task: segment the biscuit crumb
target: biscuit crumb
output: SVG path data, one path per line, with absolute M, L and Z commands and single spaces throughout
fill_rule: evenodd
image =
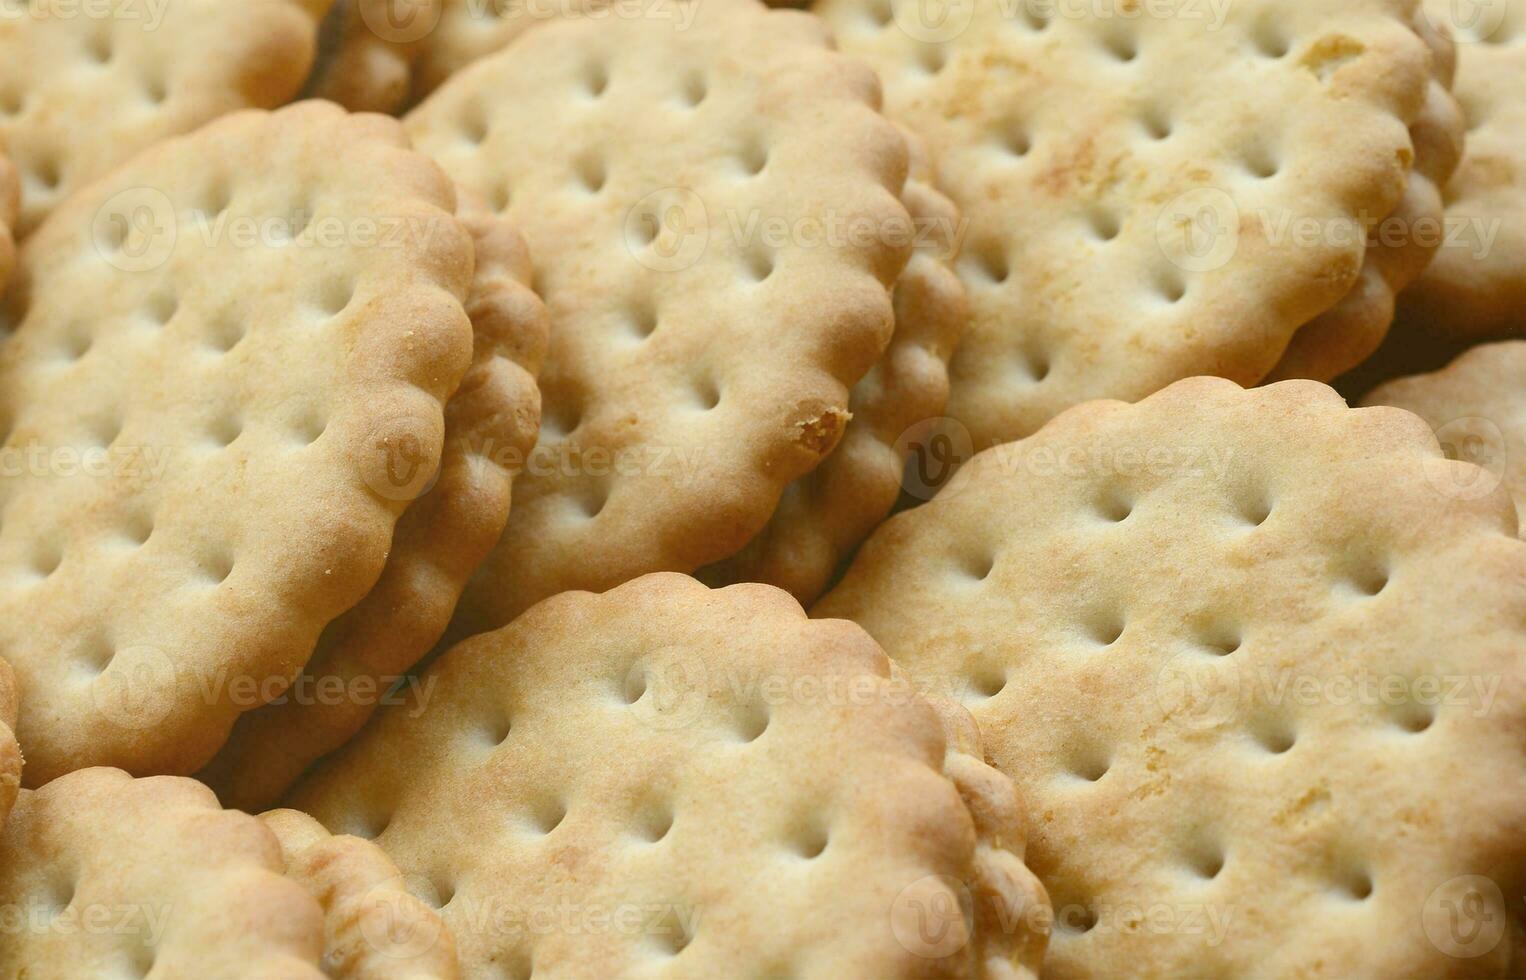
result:
M 795 423 L 798 433 L 795 438 L 796 443 L 814 455 L 825 456 L 835 448 L 847 423 L 852 417 L 852 413 L 833 407 L 828 407 Z

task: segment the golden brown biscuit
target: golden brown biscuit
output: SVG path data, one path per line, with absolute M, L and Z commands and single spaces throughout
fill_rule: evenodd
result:
M 225 746 L 201 776 L 227 805 L 253 812 L 275 804 L 310 764 L 351 738 L 444 633 L 467 579 L 501 536 L 509 511 L 513 483 L 534 443 L 539 420 L 539 392 L 534 380 L 546 348 L 547 312 L 529 286 L 532 268 L 523 240 L 509 222 L 488 212 L 483 204 L 464 192 L 457 216 L 475 239 L 475 275 L 467 305 L 475 333 L 473 364 L 445 410 L 445 439 L 439 474 L 428 491 L 410 505 L 398 523 L 383 574 L 366 598 L 326 628 L 311 659 L 281 701 L 241 716 Z
M 971 220 L 959 269 L 970 293 L 973 321 L 952 361 L 948 414 L 965 425 L 977 450 L 1028 435 L 1061 410 L 1092 397 L 1143 397 L 1182 377 L 1213 373 L 1250 385 L 1273 371 L 1297 331 L 1350 293 L 1363 267 L 1368 229 L 1401 204 L 1415 154 L 1408 131 L 1423 110 L 1434 71 L 1430 49 L 1415 31 L 1416 0 L 1365 0 L 1343 3 L 1253 0 L 1228 4 L 1166 4 L 1119 13 L 1113 6 L 976 0 L 946 8 L 905 0 L 819 0 L 815 8 L 835 30 L 844 51 L 867 59 L 884 78 L 887 115 L 922 134 L 934 148 L 940 186 Z
M 1424 14 L 1415 13 L 1416 30 L 1432 51 L 1434 78 L 1430 81 L 1424 108 L 1409 128 L 1415 156 L 1406 190 L 1397 208 L 1370 231 L 1362 271 L 1354 287 L 1340 302 L 1297 330 L 1278 364 L 1262 383 L 1303 377 L 1328 382 L 1363 363 L 1380 347 L 1394 320 L 1397 295 L 1423 272 L 1447 236 L 1441 190 L 1455 171 L 1461 158 L 1465 129 L 1461 108 L 1450 90 L 1455 73 L 1456 53 L 1452 38 L 1439 32 Z
M 686 30 L 657 19 L 558 20 L 461 72 L 406 118 L 410 133 L 455 179 L 509 216 L 527 237 L 552 323 L 550 349 L 541 379 L 544 407 L 540 443 L 521 480 L 505 534 L 465 592 L 452 637 L 499 625 L 541 598 L 574 588 L 604 589 L 652 570 L 692 570 L 732 555 L 766 524 L 785 486 L 817 465 L 836 446 L 848 417 L 848 392 L 879 359 L 894 329 L 889 290 L 909 258 L 913 228 L 898 198 L 906 176 L 906 142 L 876 110 L 879 85 L 867 67 L 831 51 L 825 29 L 809 15 L 740 1 L 698 5 Z
M 1034 815 L 1026 859 L 1052 896 L 1057 919 L 1044 976 L 1502 976 L 1508 958 L 1506 898 L 1526 893 L 1526 552 L 1507 493 L 1473 494 L 1480 473 L 1472 464 L 1445 459 L 1422 420 L 1393 408 L 1348 409 L 1334 391 L 1309 381 L 1244 390 L 1225 380 L 1187 379 L 1135 405 L 1096 401 L 1064 413 L 1031 438 L 977 454 L 930 503 L 889 520 L 864 547 L 845 579 L 812 613 L 860 622 L 915 682 L 962 699 L 980 725 L 992 764 L 1015 780 Z M 1467 908 L 1471 919 L 1453 936 L 1446 912 Z
M 710 977 L 760 974 L 835 977 L 1033 976 L 1051 919 L 1043 891 L 1022 865 L 1022 824 L 1011 784 L 977 760 L 968 719 L 950 721 L 951 747 L 938 713 L 891 673 L 883 653 L 853 624 L 810 621 L 787 593 L 757 584 L 712 591 L 684 576 L 657 573 L 598 596 L 569 592 L 540 604 L 503 630 L 464 641 L 425 671 L 430 697 L 378 715 L 371 726 L 299 785 L 290 800 L 334 831 L 373 838 L 451 927 L 467 975 L 489 970 L 589 978 L 663 973 Z M 986 936 L 981 930 L 997 921 L 1006 933 Z
M 31 786 L 84 766 L 109 763 L 143 774 L 194 772 L 214 754 L 238 716 L 280 695 L 308 658 L 321 629 L 367 594 L 382 571 L 399 514 L 426 486 L 441 456 L 443 409 L 469 365 L 472 332 L 464 303 L 473 270 L 472 239 L 455 217 L 455 189 L 435 165 L 410 149 L 397 122 L 311 101 L 273 113 L 250 110 L 155 147 L 65 202 L 27 242 L 9 302 L 17 328 L 0 349 L 0 418 L 6 438 L 0 489 L 5 518 L 0 540 L 0 642 L 24 692 L 18 730 Z
M 754 581 L 782 587 L 802 603 L 814 602 L 826 589 L 839 566 L 892 509 L 901 490 L 903 469 L 928 423 L 941 414 L 948 394 L 947 365 L 970 315 L 963 286 L 952 269 L 963 227 L 963 218 L 949 200 L 932 186 L 932 165 L 921 139 L 907 132 L 913 166 L 901 199 L 912 217 L 917 246 L 894 290 L 895 334 L 880 362 L 855 387 L 848 407 L 852 415 L 837 449 L 815 470 L 786 487 L 769 525 L 735 556 L 701 571 L 698 576 L 712 586 Z
M 256 817 L 220 808 L 210 790 L 193 780 L 179 777 L 133 778 L 116 769 L 92 768 L 65 775 L 39 790 L 23 790 L 0 838 L 0 908 L 6 912 L 0 937 L 0 975 L 38 980 L 77 980 L 84 977 L 162 977 L 167 978 L 244 977 L 274 980 L 322 980 L 323 912 L 301 886 L 284 878 L 281 845 Z
M 1433 22 L 1457 37 L 1459 60 L 1455 90 L 1467 120 L 1467 149 L 1459 168 L 1444 190 L 1449 237 L 1426 272 L 1401 298 L 1401 318 L 1406 328 L 1440 337 L 1473 339 L 1526 334 L 1526 174 L 1526 101 L 1519 96 L 1526 83 L 1526 2 L 1516 0 L 1456 4 L 1450 0 L 1425 0 L 1424 9 Z
M 102 0 L 28 0 L 10 5 L 0 21 L 0 139 L 20 169 L 22 188 L 19 234 L 29 235 L 62 199 L 155 142 L 193 130 L 213 118 L 244 108 L 275 108 L 295 97 L 313 64 L 317 25 L 331 0 Z

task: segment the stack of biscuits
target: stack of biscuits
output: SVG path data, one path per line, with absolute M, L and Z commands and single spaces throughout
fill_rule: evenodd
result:
M 1526 978 L 1526 0 L 1268 0 L 1077 3 L 1049 0 L 557 0 L 25 0 L 0 18 L 0 978 L 706 978 Z

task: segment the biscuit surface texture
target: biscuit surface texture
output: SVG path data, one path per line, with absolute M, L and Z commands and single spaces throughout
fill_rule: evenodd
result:
M 1054 5 L 977 0 L 947 18 L 933 18 L 915 0 L 823 0 L 816 6 L 847 52 L 867 59 L 884 78 L 887 115 L 922 134 L 934 148 L 940 186 L 971 219 L 960 266 L 974 317 L 952 365 L 948 414 L 968 427 L 977 449 L 1027 435 L 1066 407 L 1094 397 L 1138 398 L 1185 376 L 1215 373 L 1249 385 L 1272 371 L 1297 330 L 1350 292 L 1364 263 L 1366 228 L 1394 211 L 1405 191 L 1414 156 L 1407 129 L 1421 111 L 1433 72 L 1430 51 L 1414 29 L 1414 0 L 1369 0 L 1345 4 L 1264 0 L 1226 5 L 1215 13 L 1181 4 L 1165 16 L 1099 16 L 1096 7 L 1056 11 Z
M 503 630 L 465 641 L 428 668 L 432 694 L 420 710 L 383 711 L 363 733 L 301 783 L 289 801 L 336 832 L 371 837 L 438 908 L 455 935 L 464 973 L 534 971 L 549 976 L 729 976 L 755 971 L 810 977 L 974 976 L 977 959 L 995 959 L 992 976 L 1020 976 L 1037 968 L 1049 919 L 1042 891 L 1021 865 L 1022 829 L 1011 785 L 987 770 L 959 783 L 944 771 L 950 748 L 936 711 L 893 678 L 884 655 L 857 626 L 808 620 L 785 592 L 748 584 L 712 592 L 688 577 L 656 573 L 599 596 L 573 592 L 545 601 Z M 975 926 L 1000 916 L 1010 935 L 981 937 Z
M 282 703 L 268 705 L 242 716 L 213 764 L 200 774 L 228 806 L 254 811 L 274 804 L 310 764 L 354 735 L 397 683 L 440 640 L 468 578 L 498 540 L 508 516 L 513 482 L 535 440 L 539 419 L 539 394 L 534 379 L 546 350 L 546 308 L 529 288 L 531 265 L 523 240 L 509 223 L 463 192 L 458 214 L 475 242 L 475 272 L 467 307 L 475 333 L 472 366 L 445 410 L 445 440 L 438 478 L 424 495 L 410 505 L 398 523 L 383 574 L 366 598 L 325 629 L 314 653 Z
M 154 3 L 124 0 L 85 4 L 63 0 L 27 0 L 0 20 L 0 145 L 7 146 L 22 176 L 20 232 L 27 235 L 69 194 L 156 141 L 190 131 L 218 116 L 244 108 L 274 108 L 296 96 L 313 64 L 317 22 L 329 0 L 170 0 Z
M 812 613 L 860 622 L 915 683 L 962 699 L 980 725 L 992 763 L 1015 780 L 1033 813 L 1027 860 L 1049 891 L 1057 916 L 1044 976 L 1502 976 L 1507 962 L 1505 897 L 1522 894 L 1526 635 L 1526 552 L 1506 493 L 1472 494 L 1477 467 L 1444 458 L 1422 420 L 1393 408 L 1348 409 L 1333 391 L 1309 381 L 1244 391 L 1222 379 L 1188 379 L 1136 405 L 1094 401 L 1063 414 L 1031 438 L 976 455 L 930 503 L 891 519 L 865 545 L 845 579 Z M 1446 913 L 1465 901 L 1490 928 L 1450 939 Z
M 838 446 L 821 466 L 787 487 L 768 526 L 734 557 L 702 571 L 698 577 L 712 585 L 751 581 L 782 587 L 805 605 L 824 593 L 839 565 L 892 509 L 902 486 L 903 468 L 921 429 L 942 412 L 948 393 L 947 364 L 970 317 L 965 289 L 952 269 L 963 224 L 958 209 L 931 184 L 933 166 L 920 139 L 908 133 L 913 168 L 901 197 L 913 220 L 917 248 L 896 284 L 893 297 L 896 331 L 880 362 L 854 388 L 849 406 L 852 416 Z
M 0 975 L 41 980 L 75 980 L 82 977 L 151 976 L 158 978 L 247 977 L 320 980 L 319 957 L 322 947 L 322 911 L 301 886 L 283 877 L 282 852 L 274 836 L 256 817 L 221 809 L 209 789 L 181 776 L 135 779 L 116 769 L 74 771 L 39 790 L 23 790 L 8 824 L 0 834 L 0 907 L 7 909 L 7 931 L 0 945 Z
M 1474 462 L 1481 467 L 1477 492 L 1484 493 L 1502 480 L 1512 494 L 1521 523 L 1526 526 L 1526 341 L 1506 341 L 1472 348 L 1440 371 L 1390 381 L 1372 390 L 1363 401 L 1366 405 L 1392 405 L 1415 413 L 1431 425 L 1448 456 Z
M 1451 4 L 1444 0 L 1425 0 L 1425 10 L 1434 23 L 1457 36 L 1458 62 L 1455 90 L 1467 120 L 1467 145 L 1461 164 L 1444 191 L 1450 237 L 1421 278 L 1401 298 L 1401 316 L 1405 326 L 1442 337 L 1483 338 L 1498 335 L 1526 336 L 1526 102 L 1520 95 L 1526 84 L 1526 1 L 1510 0 L 1484 4 Z
M 505 536 L 466 591 L 454 636 L 497 626 L 543 597 L 574 588 L 602 589 L 654 570 L 689 571 L 737 552 L 767 521 L 785 485 L 816 466 L 838 442 L 847 417 L 848 391 L 877 361 L 894 328 L 889 290 L 910 255 L 912 222 L 898 200 L 908 166 L 905 140 L 876 110 L 879 86 L 869 69 L 830 50 L 825 29 L 809 16 L 740 2 L 700 5 L 686 30 L 658 18 L 554 21 L 454 77 L 405 120 L 416 143 L 458 181 L 504 211 L 526 235 L 551 320 L 540 444 L 521 481 Z
M 194 772 L 217 750 L 237 716 L 280 694 L 308 657 L 322 628 L 366 594 L 381 572 L 397 517 L 436 470 L 444 426 L 442 409 L 468 366 L 472 334 L 463 304 L 473 264 L 470 238 L 456 219 L 454 188 L 430 161 L 409 150 L 399 123 L 314 102 L 271 113 L 250 110 L 158 146 L 65 203 L 27 243 L 9 302 L 16 329 L 0 349 L 0 408 L 13 464 L 0 486 L 7 520 L 0 535 L 0 640 L 25 692 L 18 728 L 32 786 L 84 765 L 113 764 L 141 774 Z
M 281 843 L 287 877 L 299 883 L 319 902 L 325 916 L 323 972 L 334 980 L 387 980 L 394 977 L 415 980 L 453 980 L 460 975 L 453 940 L 437 913 L 407 891 L 401 873 L 376 845 L 352 836 L 333 836 L 313 818 L 301 812 L 283 809 L 265 812 L 260 818 Z

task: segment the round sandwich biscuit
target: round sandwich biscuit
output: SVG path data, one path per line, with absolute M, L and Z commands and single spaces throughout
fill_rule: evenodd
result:
M 787 975 L 805 977 L 1035 977 L 1050 922 L 1047 898 L 1022 862 L 1025 832 L 1016 789 L 978 758 L 979 744 L 955 705 L 949 722 L 898 678 L 877 646 L 853 624 L 810 621 L 788 594 L 764 585 L 743 585 L 713 592 L 686 576 L 655 573 L 601 595 L 569 592 L 538 605 L 508 627 L 459 644 L 425 671 L 428 699 L 381 713 L 365 731 L 300 784 L 289 801 L 335 831 L 373 838 L 442 916 L 456 938 L 463 971 L 574 977 Z
M 849 391 L 879 359 L 895 327 L 890 290 L 910 256 L 914 228 L 899 198 L 908 170 L 906 140 L 876 111 L 879 85 L 868 68 L 831 50 L 825 28 L 808 15 L 741 0 L 699 6 L 686 30 L 656 19 L 558 20 L 461 72 L 404 120 L 417 145 L 522 229 L 535 260 L 537 289 L 551 312 L 551 340 L 541 381 L 544 409 L 539 445 L 516 489 L 516 502 L 503 537 L 465 592 L 453 637 L 501 625 L 538 600 L 571 589 L 604 589 L 654 570 L 691 571 L 736 553 L 767 523 L 785 486 L 818 465 L 838 443 L 848 416 Z
M 313 102 L 270 113 L 250 109 L 153 148 L 69 200 L 26 242 L 9 302 L 16 328 L 0 348 L 0 413 L 7 466 L 0 478 L 0 641 L 24 691 L 18 730 L 31 786 L 84 766 L 111 764 L 138 774 L 192 773 L 212 757 L 238 716 L 280 695 L 307 660 L 322 629 L 366 595 L 382 572 L 398 517 L 439 468 L 446 402 L 467 370 L 473 340 L 465 302 L 473 267 L 472 239 L 456 218 L 454 187 L 429 160 L 411 150 L 398 122 Z
M 124 0 L 84 3 L 75 0 L 29 0 L 10 6 L 0 21 L 0 146 L 7 147 L 23 178 L 18 233 L 28 235 L 68 195 L 158 140 L 191 131 L 218 116 L 246 108 L 275 108 L 297 95 L 313 64 L 318 23 L 331 0 L 170 0 L 163 2 Z
M 1152 9 L 971 0 L 943 17 L 915 0 L 820 0 L 815 8 L 835 31 L 844 51 L 867 59 L 884 78 L 887 115 L 926 137 L 935 152 L 939 185 L 971 221 L 959 267 L 974 315 L 952 365 L 948 414 L 969 429 L 976 450 L 1026 436 L 1065 408 L 1094 397 L 1140 398 L 1188 375 L 1216 374 L 1250 385 L 1273 371 L 1297 331 L 1350 293 L 1363 269 L 1368 229 L 1396 210 L 1405 194 L 1415 153 L 1409 134 L 1436 73 L 1430 48 L 1415 30 L 1415 0 L 1368 0 L 1339 4 L 1257 0 L 1213 7 L 1181 3 Z
M 0 951 L 0 975 L 41 980 L 76 980 L 83 977 L 243 977 L 288 980 L 322 980 L 323 915 L 316 901 L 298 884 L 284 878 L 281 845 L 256 817 L 220 808 L 210 790 L 193 780 L 179 777 L 133 778 L 116 769 L 92 768 L 71 773 L 38 790 L 23 790 L 0 838 L 0 908 L 6 912 Z
M 1506 906 L 1526 890 L 1526 551 L 1506 492 L 1475 493 L 1477 467 L 1445 458 L 1422 420 L 1394 408 L 1350 409 L 1324 385 L 1293 381 L 1248 391 L 1220 378 L 1179 381 L 1136 405 L 1095 401 L 1065 412 L 1029 439 L 978 453 L 930 503 L 889 520 L 865 545 L 843 581 L 812 613 L 859 622 L 917 685 L 962 699 L 980 725 L 992 764 L 1015 780 L 1033 814 L 1027 859 L 1054 901 L 1056 920 L 1044 976 L 1504 976 L 1509 953 Z
M 932 169 L 925 144 L 908 132 L 912 169 L 901 198 L 912 218 L 917 247 L 894 289 L 895 333 L 880 362 L 854 388 L 849 405 L 852 416 L 836 449 L 817 469 L 787 486 L 767 527 L 734 557 L 702 570 L 697 576 L 712 586 L 759 581 L 785 589 L 804 605 L 817 600 L 842 563 L 894 507 L 902 487 L 903 469 L 918 447 L 924 444 L 948 397 L 948 363 L 970 315 L 964 288 L 952 268 L 964 223 L 956 207 L 930 184 Z
M 484 205 L 463 191 L 458 215 L 475 242 L 475 276 L 466 306 L 475 334 L 472 366 L 445 409 L 445 439 L 438 477 L 400 518 L 382 576 L 364 599 L 325 629 L 310 660 L 284 696 L 241 717 L 218 755 L 198 776 L 214 788 L 225 805 L 254 812 L 273 805 L 313 762 L 350 739 L 444 633 L 466 582 L 498 540 L 509 514 L 513 483 L 534 444 L 539 421 L 539 392 L 534 380 L 546 348 L 547 322 L 544 306 L 530 288 L 531 265 L 523 240 L 506 219 L 488 213 Z
M 1443 0 L 1425 0 L 1424 11 L 1439 28 L 1452 34 L 1458 41 L 1458 74 L 1454 89 L 1467 118 L 1467 148 L 1458 171 L 1445 186 L 1447 240 L 1425 273 L 1401 298 L 1401 323 L 1406 329 L 1445 338 L 1479 338 L 1526 335 L 1526 102 L 1520 95 L 1526 84 L 1526 1 L 1509 0 L 1464 4 Z
M 1465 131 L 1461 108 L 1450 90 L 1455 75 L 1456 49 L 1450 37 L 1437 29 L 1425 15 L 1415 13 L 1416 31 L 1431 49 L 1434 75 L 1428 86 L 1424 108 L 1409 128 L 1415 159 L 1404 194 L 1396 210 L 1370 229 L 1361 273 L 1352 289 L 1336 305 L 1296 330 L 1278 364 L 1262 383 L 1299 378 L 1330 382 L 1368 360 L 1380 348 L 1394 322 L 1398 294 L 1425 270 L 1446 237 L 1442 191 L 1461 160 Z

